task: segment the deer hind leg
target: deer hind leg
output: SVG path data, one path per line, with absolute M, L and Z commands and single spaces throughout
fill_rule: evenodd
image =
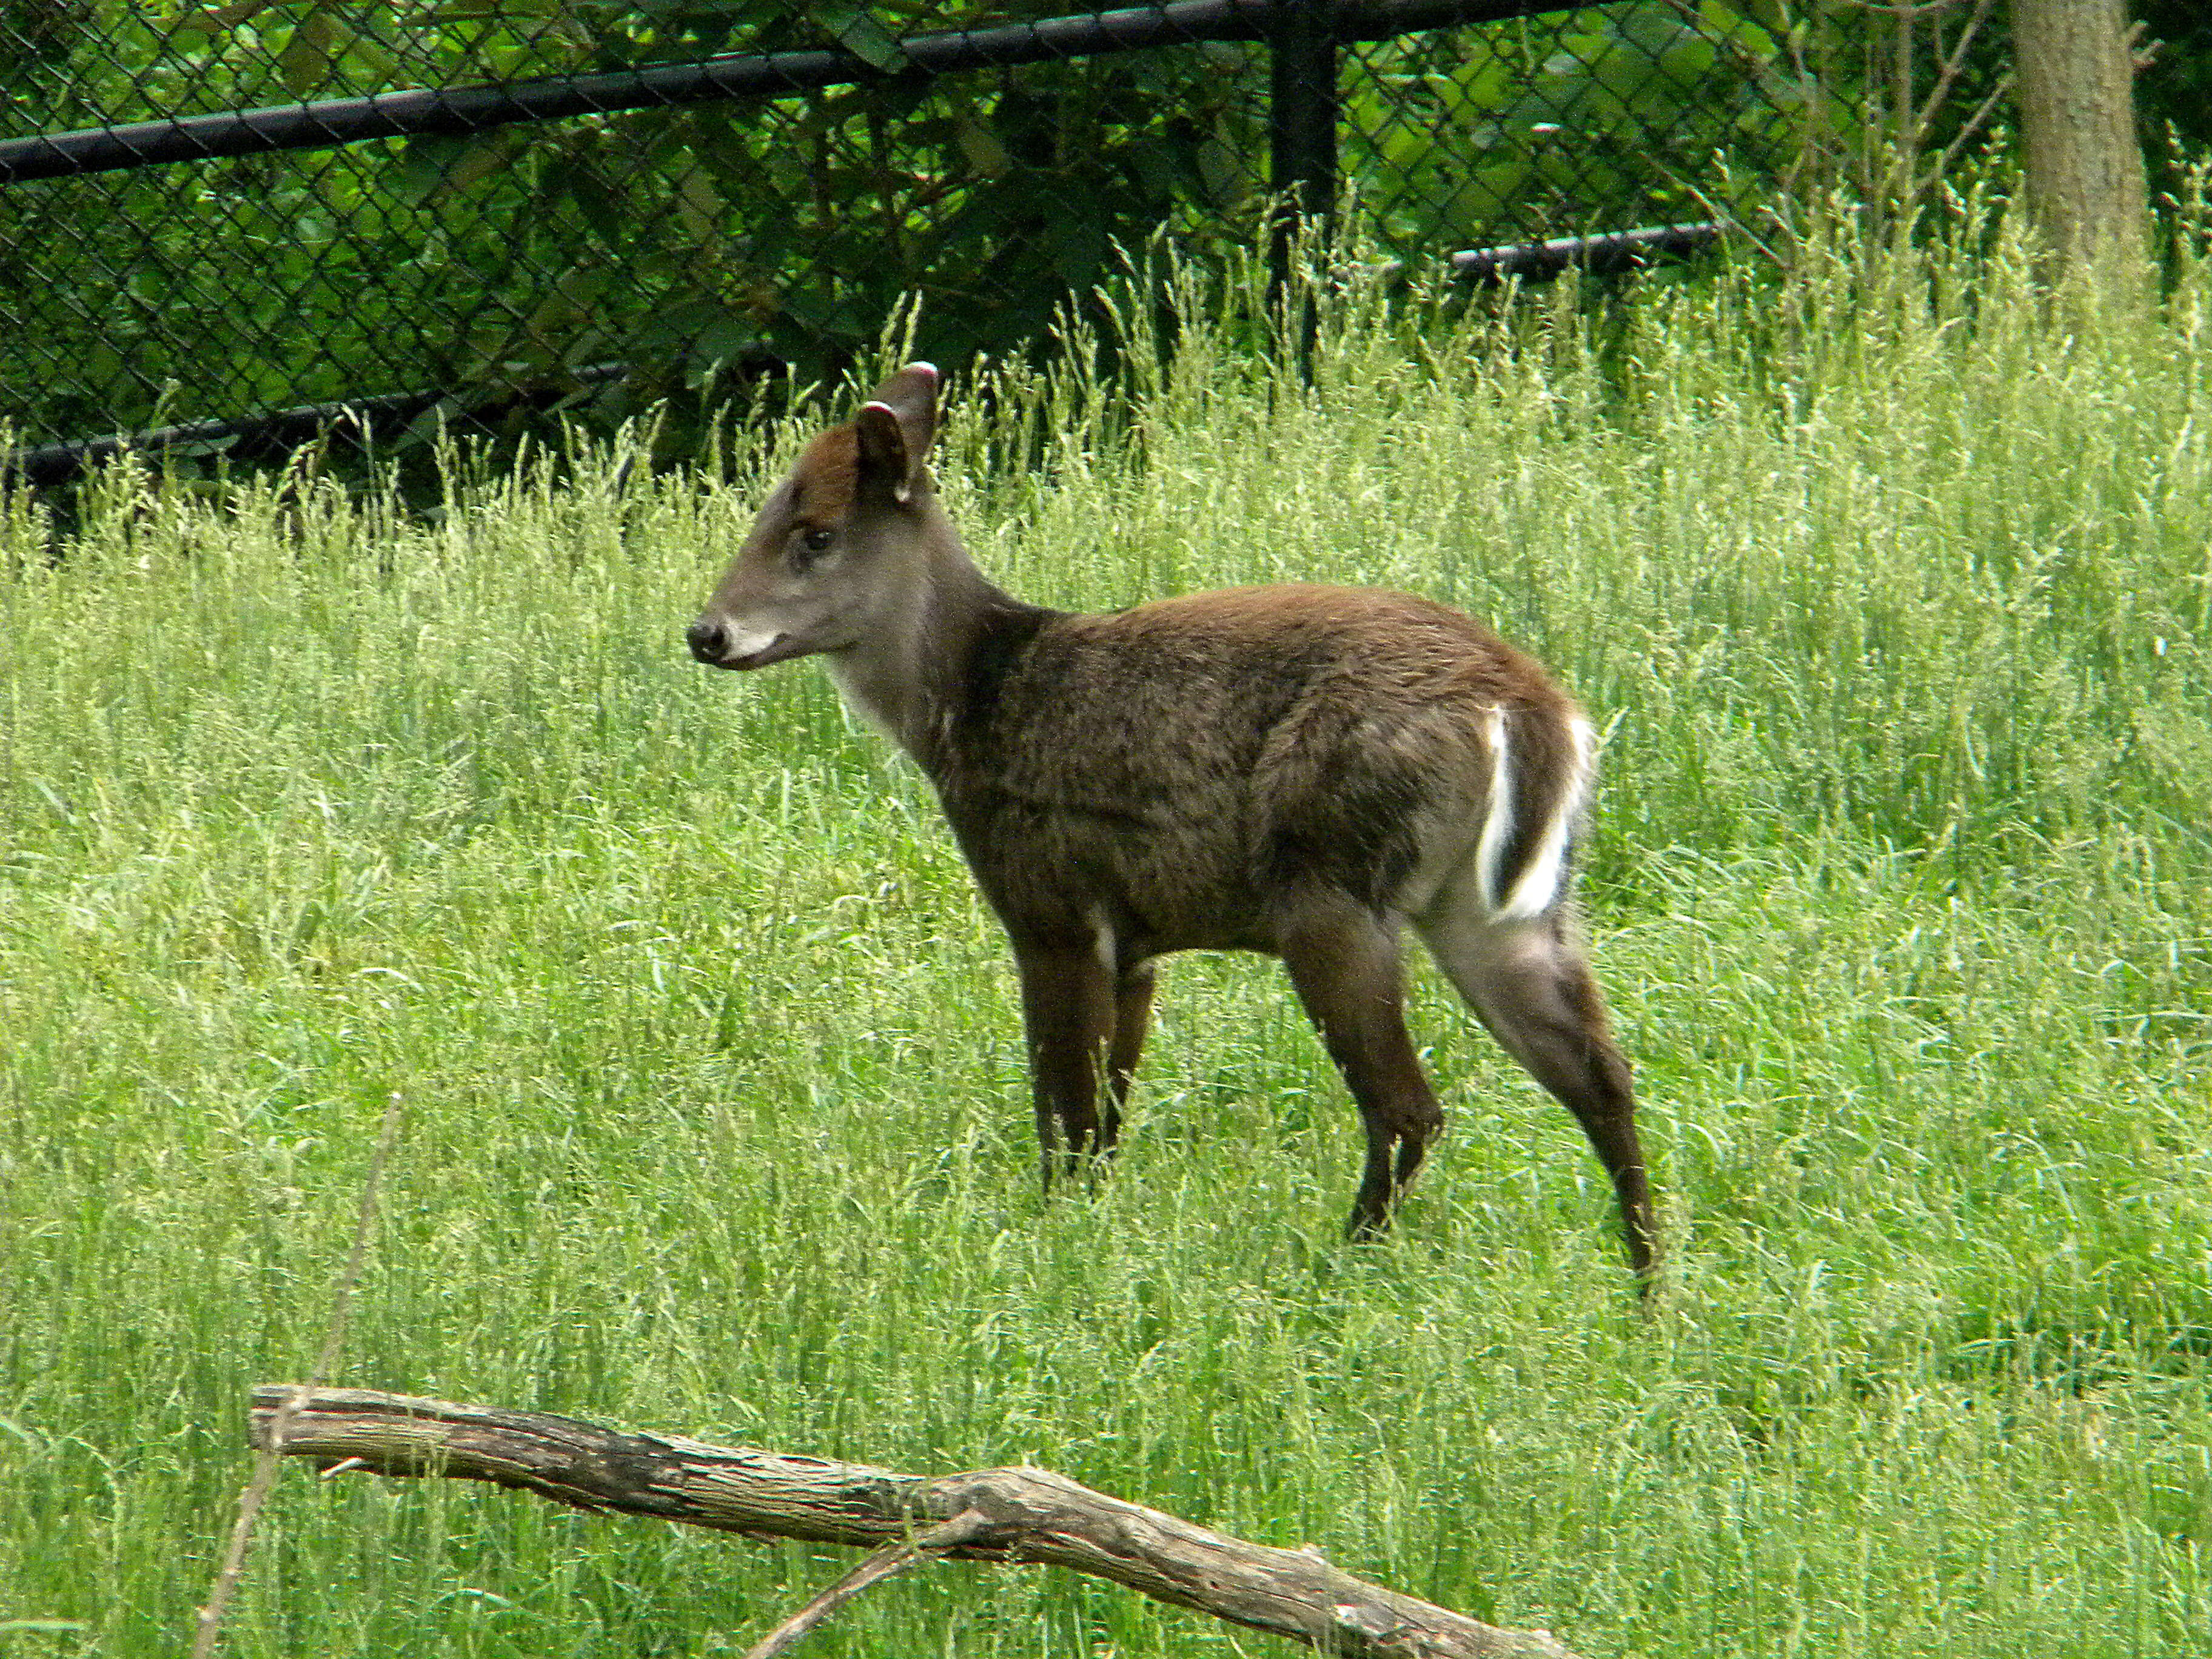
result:
M 1356 1101 L 1366 1134 L 1365 1167 L 1346 1232 L 1352 1239 L 1371 1238 L 1387 1227 L 1392 1202 L 1413 1176 L 1443 1126 L 1443 1112 L 1413 1048 L 1403 1019 L 1401 948 L 1395 927 L 1349 900 L 1329 903 L 1287 928 L 1278 947 L 1305 1010 Z
M 1525 922 L 1490 921 L 1464 893 L 1448 892 L 1415 926 L 1443 972 L 1500 1044 L 1575 1116 L 1613 1181 L 1631 1265 L 1640 1278 L 1649 1278 L 1656 1237 L 1647 1170 L 1634 1121 L 1635 1104 L 1629 1065 L 1613 1037 L 1599 989 L 1582 950 L 1567 937 L 1559 911 Z

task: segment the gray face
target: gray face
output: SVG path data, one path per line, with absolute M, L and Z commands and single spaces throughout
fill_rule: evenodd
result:
M 771 492 L 747 538 L 686 638 L 693 655 L 708 665 L 744 670 L 815 653 L 849 651 L 891 627 L 918 602 L 938 519 L 925 507 L 923 456 L 933 429 L 937 372 L 927 364 L 914 364 L 889 379 L 853 422 L 824 431 L 808 445 L 791 474 Z
M 856 442 L 850 426 L 823 433 L 809 446 L 793 472 L 772 491 L 746 539 L 686 637 L 694 657 L 711 665 L 744 670 L 813 653 L 844 649 L 856 642 L 871 607 L 864 570 L 868 544 L 881 539 L 858 508 Z

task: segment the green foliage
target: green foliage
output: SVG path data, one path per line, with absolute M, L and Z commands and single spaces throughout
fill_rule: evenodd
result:
M 872 343 L 903 294 L 930 294 L 928 349 L 951 362 L 1042 336 L 1056 307 L 1110 274 L 1115 240 L 1138 245 L 1164 224 L 1191 242 L 1246 237 L 1261 136 L 1255 128 L 1250 49 L 1201 47 L 1034 65 L 1015 76 L 874 80 L 779 100 L 695 105 L 124 174 L 39 183 L 0 195 L 0 246 L 70 276 L 0 360 L 4 379 L 40 392 L 20 422 L 41 437 L 138 427 L 153 421 L 447 386 L 457 395 L 412 434 L 434 442 L 439 418 L 462 408 L 520 427 L 550 403 L 611 422 L 670 399 L 682 410 L 713 400 L 722 370 L 831 378 Z M 640 7 L 584 0 L 331 7 L 288 1 L 198 9 L 160 27 L 87 15 L 67 52 L 24 71 L 38 89 L 67 86 L 69 118 L 88 124 L 430 86 L 585 74 L 732 53 L 841 46 L 875 70 L 898 68 L 897 35 L 1055 13 L 1052 6 L 951 11 L 933 4 L 791 6 L 764 0 Z M 610 362 L 636 370 L 612 386 L 588 372 Z
M 0 80 L 29 126 L 91 125 L 389 91 L 590 74 L 733 53 L 839 48 L 886 77 L 780 99 L 697 105 L 33 184 L 0 193 L 0 271 L 24 301 L 0 349 L 0 383 L 19 389 L 5 416 L 33 441 L 296 404 L 448 388 L 405 441 L 426 447 L 455 414 L 520 434 L 553 410 L 611 424 L 660 407 L 666 447 L 696 450 L 696 417 L 742 382 L 787 369 L 799 385 L 835 377 L 871 343 L 904 294 L 926 294 L 921 349 L 950 364 L 1022 349 L 1048 335 L 1056 308 L 1161 228 L 1206 258 L 1255 235 L 1263 162 L 1262 47 L 1206 45 L 942 77 L 899 76 L 902 37 L 1057 13 L 1045 0 L 1006 8 L 734 0 L 637 7 L 592 0 L 465 0 L 337 7 L 297 0 L 250 0 L 166 13 L 90 0 L 65 15 L 0 14 Z M 1856 117 L 1854 84 L 1818 73 L 1851 27 L 1818 9 L 1812 23 L 1769 0 L 1632 3 L 1346 47 L 1340 77 L 1346 183 L 1394 250 L 1418 260 L 1480 242 L 1708 214 L 1720 154 L 1753 195 Z
M 2136 108 L 2146 142 L 2154 189 L 2177 199 L 2182 196 L 2188 159 L 2212 152 L 2212 15 L 2193 0 L 2134 0 L 2130 13 L 2139 20 L 2153 55 L 2138 70 Z
M 1411 258 L 1480 244 L 1705 219 L 1713 213 L 1713 157 L 1723 156 L 1759 191 L 1790 173 L 1811 143 L 1851 119 L 1849 89 L 1807 71 L 1807 35 L 1849 33 L 1844 20 L 1820 14 L 1809 23 L 1769 0 L 1739 6 L 1716 0 L 1687 6 L 1638 1 L 1528 18 L 1485 30 L 1417 34 L 1351 49 L 1345 83 L 1352 179 L 1382 238 Z
M 1486 612 L 1552 661 L 1610 732 L 1589 901 L 1602 975 L 1641 1077 L 1671 1249 L 1657 1316 L 1635 1312 L 1596 1167 L 1572 1129 L 1425 975 L 1417 1014 L 1454 1126 L 1386 1245 L 1335 1242 L 1358 1132 L 1340 1087 L 1268 963 L 1218 957 L 1170 963 L 1124 1159 L 1094 1190 L 1039 1200 L 1006 956 L 915 774 L 845 721 L 816 670 L 709 676 L 684 659 L 680 631 L 798 432 L 694 476 L 640 467 L 634 441 L 503 475 L 449 456 L 444 505 L 425 518 L 298 471 L 205 500 L 118 465 L 58 549 L 33 504 L 0 510 L 0 1651 L 173 1653 L 201 1598 L 242 1476 L 245 1389 L 306 1365 L 386 1095 L 410 1115 L 340 1379 L 927 1470 L 1023 1460 L 1510 1624 L 1547 1624 L 1584 1655 L 2188 1656 L 2212 1625 L 2212 712 L 2206 270 L 2191 264 L 2156 322 L 2051 316 L 2003 228 L 1973 219 L 1954 249 L 1891 264 L 1832 236 L 1785 285 L 1753 272 L 1636 296 L 1600 326 L 1566 294 L 1457 318 L 1387 296 L 1364 250 L 1332 262 L 1308 383 L 1246 348 L 1273 327 L 1258 272 L 1109 295 L 1126 378 L 1102 383 L 1091 344 L 957 388 L 938 471 L 979 560 L 1018 592 L 1071 605 L 1282 576 L 1401 584 Z M 314 1482 L 294 1470 L 280 1490 L 225 1643 L 257 1654 L 734 1654 L 843 1565 L 830 1556 L 553 1511 L 536 1499 L 440 1483 Z M 810 1639 L 824 1654 L 1232 1654 L 1249 1639 L 1104 1586 L 974 1565 L 882 1588 Z

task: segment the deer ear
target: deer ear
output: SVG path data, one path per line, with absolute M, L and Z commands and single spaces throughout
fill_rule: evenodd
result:
M 889 483 L 894 499 L 903 504 L 929 483 L 926 460 L 934 434 L 939 374 L 932 364 L 916 362 L 896 372 L 880 385 L 856 419 L 862 473 Z
M 894 413 L 885 405 L 872 402 L 862 408 L 854 422 L 858 442 L 858 465 L 862 487 L 888 488 L 895 501 L 903 503 L 911 499 L 914 467 L 901 427 Z

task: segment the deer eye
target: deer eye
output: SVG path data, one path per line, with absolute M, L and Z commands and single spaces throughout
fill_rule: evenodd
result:
M 836 530 L 821 526 L 810 526 L 797 532 L 790 544 L 788 560 L 794 570 L 804 570 L 837 538 Z

